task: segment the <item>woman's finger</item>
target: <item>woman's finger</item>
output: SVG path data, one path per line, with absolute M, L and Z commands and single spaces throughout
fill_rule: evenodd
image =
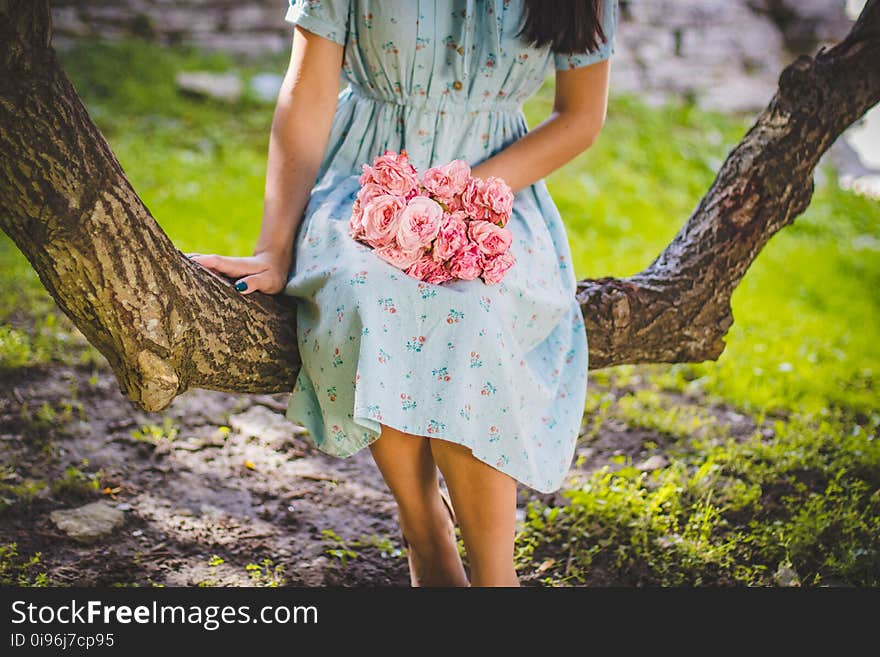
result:
M 260 289 L 260 282 L 261 274 L 254 274 L 245 277 L 235 282 L 235 289 L 244 294 L 249 294 Z
M 266 269 L 266 264 L 258 260 L 253 256 L 245 257 L 236 257 L 222 256 L 214 254 L 207 254 L 205 255 L 196 255 L 192 259 L 207 268 L 234 278 L 238 278 L 260 272 Z
M 270 270 L 262 272 L 245 277 L 236 282 L 235 286 L 237 290 L 243 294 L 249 294 L 258 290 L 268 294 L 276 294 L 282 290 L 284 286 Z

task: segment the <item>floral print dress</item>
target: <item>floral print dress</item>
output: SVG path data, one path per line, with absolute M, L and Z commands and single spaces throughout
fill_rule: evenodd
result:
M 474 166 L 518 139 L 529 130 L 521 108 L 553 69 L 587 66 L 613 55 L 618 8 L 616 0 L 604 0 L 601 9 L 606 41 L 589 53 L 561 54 L 532 46 L 515 36 L 522 20 L 523 0 L 291 0 L 284 20 L 344 46 L 343 82 L 327 148 L 296 235 L 294 261 L 284 293 L 297 298 L 297 337 L 302 361 L 285 417 L 305 427 L 319 450 L 341 457 L 351 456 L 380 437 L 381 423 L 415 435 L 445 439 L 469 447 L 475 457 L 542 493 L 559 489 L 571 464 L 583 415 L 587 388 L 588 346 L 583 316 L 575 299 L 576 281 L 563 222 L 543 179 L 516 193 L 509 227 L 516 263 L 499 283 L 489 285 L 478 279 L 429 284 L 410 277 L 349 236 L 348 226 L 362 165 L 388 149 L 405 150 L 418 171 L 459 158 Z

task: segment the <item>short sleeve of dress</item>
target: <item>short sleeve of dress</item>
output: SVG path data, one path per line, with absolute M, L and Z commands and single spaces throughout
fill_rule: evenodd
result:
M 601 43 L 593 50 L 580 53 L 554 53 L 554 66 L 556 70 L 574 69 L 596 63 L 609 58 L 615 51 L 615 39 L 618 22 L 618 0 L 601 0 L 601 11 L 600 18 L 606 38 L 605 42 Z
M 350 0 L 289 0 L 289 5 L 284 20 L 293 24 L 298 25 L 307 30 L 341 45 L 346 45 Z

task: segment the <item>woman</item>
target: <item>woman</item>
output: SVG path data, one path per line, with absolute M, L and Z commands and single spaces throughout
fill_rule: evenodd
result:
M 513 562 L 517 481 L 544 493 L 559 489 L 570 466 L 582 418 L 587 382 L 588 348 L 564 226 L 543 178 L 592 145 L 604 123 L 618 7 L 616 0 L 560 0 L 551 4 L 537 0 L 292 0 L 285 19 L 295 25 L 290 64 L 279 95 L 271 133 L 262 228 L 252 257 L 193 256 L 201 265 L 234 278 L 241 293 L 285 293 L 299 299 L 297 326 L 302 365 L 290 398 L 287 417 L 306 426 L 319 449 L 344 458 L 368 446 L 397 503 L 400 526 L 408 548 L 412 585 L 518 586 Z M 477 178 L 501 177 L 514 191 L 510 252 L 517 260 L 499 284 L 459 279 L 434 286 L 407 275 L 349 236 L 349 220 L 363 165 L 387 150 L 404 151 L 420 174 L 429 167 L 463 158 Z M 556 98 L 551 116 L 530 131 L 521 110 L 552 67 L 556 73 Z M 470 562 L 470 583 L 456 548 L 454 522 L 458 521 Z M 451 496 L 452 507 L 439 488 L 438 467 Z M 339 93 L 340 71 L 349 84 Z

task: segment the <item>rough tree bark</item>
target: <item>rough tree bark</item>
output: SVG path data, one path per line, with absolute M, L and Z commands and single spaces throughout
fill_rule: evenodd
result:
M 294 300 L 282 295 L 239 295 L 229 281 L 191 262 L 171 243 L 132 188 L 112 151 L 88 115 L 52 50 L 50 14 L 47 0 L 0 0 L 0 225 L 24 253 L 57 303 L 110 363 L 127 398 L 147 411 L 160 411 L 191 386 L 235 392 L 290 391 L 300 364 L 296 343 Z M 767 240 L 807 208 L 813 191 L 812 173 L 819 159 L 836 138 L 880 99 L 880 0 L 869 0 L 847 38 L 813 57 L 801 56 L 781 72 L 778 91 L 739 144 L 729 154 L 709 190 L 668 247 L 642 272 L 626 279 L 604 278 L 579 282 L 577 292 L 589 335 L 591 369 L 625 363 L 702 361 L 719 357 L 724 347 L 723 338 L 733 321 L 729 297 Z

